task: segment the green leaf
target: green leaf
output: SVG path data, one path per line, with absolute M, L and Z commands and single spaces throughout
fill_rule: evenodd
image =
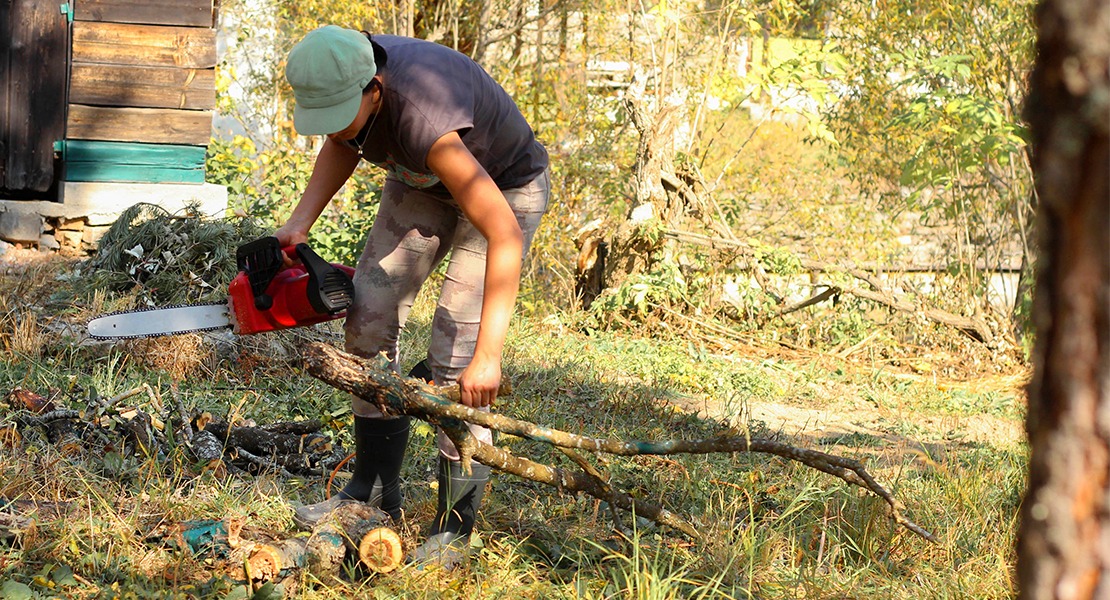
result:
M 53 581 L 59 586 L 76 586 L 80 584 L 74 577 L 72 569 L 66 565 L 58 565 L 51 571 L 50 576 Z
M 413 433 L 418 436 L 425 439 L 429 438 L 435 434 L 435 430 L 433 426 L 423 421 L 420 421 L 413 426 Z
M 12 580 L 6 580 L 0 587 L 0 600 L 32 600 L 35 596 L 34 592 L 28 585 Z
M 251 600 L 281 600 L 284 596 L 284 591 L 283 586 L 279 584 L 276 585 L 272 582 L 267 583 L 257 590 L 251 598 Z

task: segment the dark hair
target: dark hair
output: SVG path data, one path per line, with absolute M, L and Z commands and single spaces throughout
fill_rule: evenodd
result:
M 372 39 L 370 32 L 362 31 L 370 42 L 373 48 L 375 64 L 377 72 L 381 72 L 387 63 L 388 59 L 385 49 Z M 376 86 L 380 87 L 380 82 L 374 78 L 363 88 L 363 93 L 368 93 Z
M 371 34 L 364 30 L 360 32 L 363 33 L 371 43 L 373 48 L 375 64 L 378 71 L 380 71 L 386 67 L 388 59 L 387 53 L 383 47 L 373 40 Z

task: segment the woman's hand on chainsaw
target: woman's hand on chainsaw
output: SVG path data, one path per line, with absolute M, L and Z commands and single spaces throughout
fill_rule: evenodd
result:
M 301 198 L 286 223 L 274 233 L 283 249 L 308 241 L 308 232 L 330 201 L 354 171 L 360 160 L 358 153 L 328 138 L 318 156 L 311 175 Z M 298 262 L 297 257 L 286 254 L 285 259 L 286 266 L 290 266 Z
M 299 262 L 299 260 L 296 255 L 284 251 L 285 249 L 293 247 L 300 243 L 307 243 L 308 239 L 308 231 L 301 228 L 292 226 L 288 223 L 275 231 L 273 236 L 277 238 L 280 246 L 283 250 L 283 257 L 285 266 L 289 267 Z

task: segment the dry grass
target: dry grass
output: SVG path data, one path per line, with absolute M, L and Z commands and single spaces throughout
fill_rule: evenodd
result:
M 0 260 L 0 289 L 6 290 L 0 296 L 0 346 L 8 353 L 32 357 L 40 356 L 48 340 L 40 313 L 55 284 L 56 277 L 73 262 L 35 252 L 10 249 Z
M 338 583 L 323 584 L 301 570 L 285 582 L 287 597 L 334 599 L 353 597 L 444 598 L 816 598 L 873 596 L 882 598 L 1007 597 L 1012 589 L 1013 535 L 1026 458 L 1020 448 L 947 437 L 967 415 L 996 410 L 996 419 L 1015 420 L 997 401 L 1020 385 L 1020 373 L 993 379 L 990 388 L 838 357 L 834 353 L 749 344 L 724 357 L 691 349 L 686 340 L 647 339 L 604 333 L 585 336 L 558 320 L 516 322 L 506 353 L 506 369 L 518 390 L 502 411 L 567 431 L 630 439 L 700 438 L 715 434 L 742 409 L 749 427 L 760 427 L 752 409 L 782 403 L 834 413 L 850 424 L 871 413 L 873 433 L 786 437 L 799 445 L 859 458 L 906 503 L 909 514 L 942 540 L 932 546 L 891 526 L 880 503 L 811 470 L 764 456 L 644 457 L 635 460 L 589 457 L 614 481 L 692 518 L 706 535 L 701 545 L 622 515 L 618 532 L 607 509 L 594 499 L 570 497 L 508 476 L 496 475 L 481 515 L 472 563 L 454 574 L 405 568 L 383 578 L 349 567 Z M 113 456 L 26 436 L 0 445 L 0 498 L 36 507 L 34 524 L 0 552 L 0 581 L 21 581 L 46 597 L 102 598 L 116 587 L 140 598 L 223 598 L 244 586 L 238 558 L 194 553 L 173 542 L 170 530 L 184 522 L 246 517 L 248 539 L 292 535 L 291 503 L 319 500 L 323 481 L 218 474 L 193 463 L 184 445 L 165 445 L 156 455 Z M 21 295 L 0 294 L 2 340 L 14 345 L 27 312 L 37 321 L 39 352 L 15 355 L 2 369 L 10 386 L 62 390 L 58 400 L 71 408 L 84 408 L 94 391 L 102 398 L 149 383 L 157 398 L 138 395 L 127 402 L 151 412 L 175 403 L 264 422 L 316 417 L 334 423 L 336 441 L 348 442 L 347 399 L 292 369 L 297 348 L 309 334 L 338 343 L 338 329 L 241 338 L 228 353 L 215 354 L 206 336 L 179 336 L 118 344 L 99 354 L 63 353 L 42 322 L 110 308 L 113 300 L 95 297 L 88 307 L 59 307 L 45 302 L 55 277 L 44 271 L 8 284 Z M 419 540 L 434 510 L 434 436 L 417 427 L 403 475 L 406 495 L 406 540 Z M 432 305 L 430 292 L 419 299 L 402 343 L 405 367 L 416 361 L 424 348 Z M 499 444 L 521 455 L 564 467 L 563 459 L 544 445 L 503 435 Z M 698 419 L 674 405 L 702 407 L 715 401 L 721 413 Z M 10 410 L 0 407 L 0 428 L 16 426 Z M 909 448 L 941 449 L 925 456 Z
M 123 351 L 144 368 L 164 372 L 174 381 L 196 376 L 202 377 L 211 376 L 211 371 L 206 368 L 212 361 L 214 350 L 211 344 L 206 344 L 202 334 L 187 334 L 152 338 L 126 340 L 121 344 Z
M 47 338 L 39 322 L 37 315 L 32 310 L 15 310 L 7 313 L 0 321 L 0 342 L 6 352 L 17 355 L 36 357 L 40 355 L 46 343 Z

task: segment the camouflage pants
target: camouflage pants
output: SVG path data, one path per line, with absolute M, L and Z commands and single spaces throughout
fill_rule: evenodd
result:
M 386 182 L 378 212 L 354 276 L 355 301 L 348 313 L 345 329 L 347 351 L 368 358 L 384 351 L 393 360 L 394 368 L 399 370 L 398 339 L 418 292 L 429 275 L 451 249 L 451 256 L 433 320 L 427 362 L 438 385 L 453 383 L 472 359 L 476 344 L 483 299 L 487 244 L 485 238 L 462 213 L 455 203 L 391 180 Z M 524 234 L 524 254 L 528 251 L 533 235 L 547 207 L 550 185 L 549 176 L 546 172 L 521 188 L 503 191 Z M 360 398 L 352 398 L 353 412 L 362 417 L 381 418 L 382 414 L 374 405 Z M 439 450 L 449 459 L 459 459 L 454 446 L 441 430 L 439 434 Z M 471 425 L 471 431 L 481 442 L 492 443 L 489 429 Z

